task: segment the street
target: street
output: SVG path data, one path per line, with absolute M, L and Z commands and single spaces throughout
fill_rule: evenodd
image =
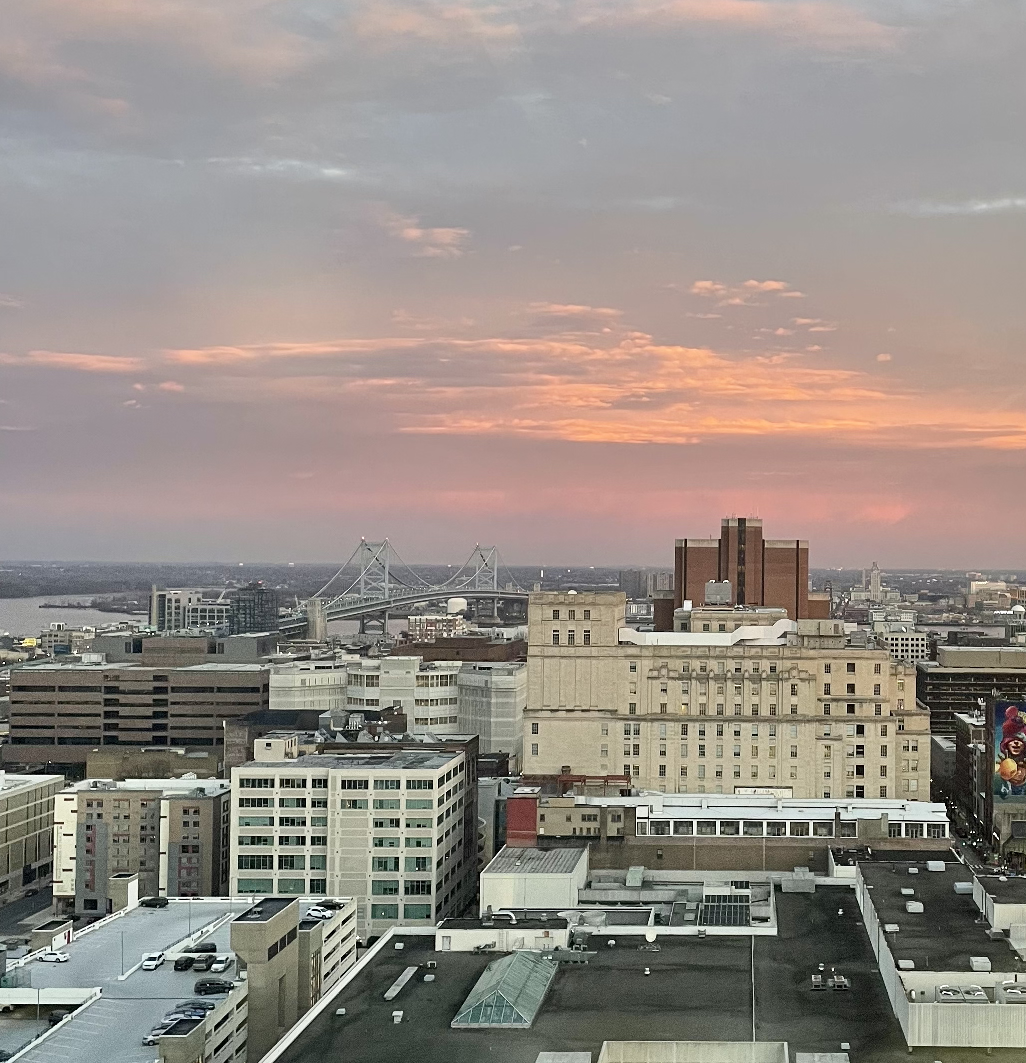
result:
M 23 920 L 38 914 L 40 923 L 49 915 L 52 898 L 52 887 L 46 886 L 36 895 L 19 899 L 0 908 L 0 937 L 27 936 L 28 927 L 21 925 Z

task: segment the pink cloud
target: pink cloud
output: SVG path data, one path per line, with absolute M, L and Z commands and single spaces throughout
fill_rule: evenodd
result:
M 4 364 L 69 370 L 93 373 L 135 373 L 144 368 L 144 364 L 140 358 L 92 354 L 35 350 L 23 356 L 0 354 L 0 363 Z
M 391 235 L 404 242 L 413 246 L 413 254 L 418 257 L 451 258 L 459 257 L 467 252 L 466 244 L 471 234 L 468 229 L 453 227 L 421 227 L 418 218 L 390 213 L 385 220 L 385 227 Z

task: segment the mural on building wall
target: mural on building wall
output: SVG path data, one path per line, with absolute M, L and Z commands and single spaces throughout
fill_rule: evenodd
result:
M 1016 801 L 1026 803 L 1026 702 L 997 700 L 994 707 L 995 772 L 993 785 L 995 798 L 1004 801 Z

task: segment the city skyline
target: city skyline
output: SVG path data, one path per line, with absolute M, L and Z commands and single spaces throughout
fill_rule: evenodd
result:
M 511 565 L 541 558 L 671 567 L 674 538 L 715 535 L 725 514 L 761 516 L 771 537 L 808 539 L 811 567 L 1020 568 L 1024 455 L 1021 284 L 1026 213 L 1022 146 L 1007 134 L 1008 101 L 1023 96 L 1026 26 L 1002 5 L 886 5 L 868 0 L 570 0 L 566 3 L 251 3 L 14 0 L 0 53 L 0 225 L 0 553 L 21 558 L 343 560 L 357 539 L 391 536 L 411 563 L 448 558 L 476 541 L 498 543 Z

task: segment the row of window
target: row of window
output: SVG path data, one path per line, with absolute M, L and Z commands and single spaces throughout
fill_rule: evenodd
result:
M 835 824 L 833 820 L 813 821 L 704 820 L 639 820 L 636 825 L 637 836 L 669 836 L 772 837 L 816 837 L 829 838 L 835 836 Z M 947 837 L 947 823 L 898 823 L 888 823 L 889 837 L 924 838 L 938 839 Z M 836 837 L 857 838 L 857 822 L 838 823 Z

